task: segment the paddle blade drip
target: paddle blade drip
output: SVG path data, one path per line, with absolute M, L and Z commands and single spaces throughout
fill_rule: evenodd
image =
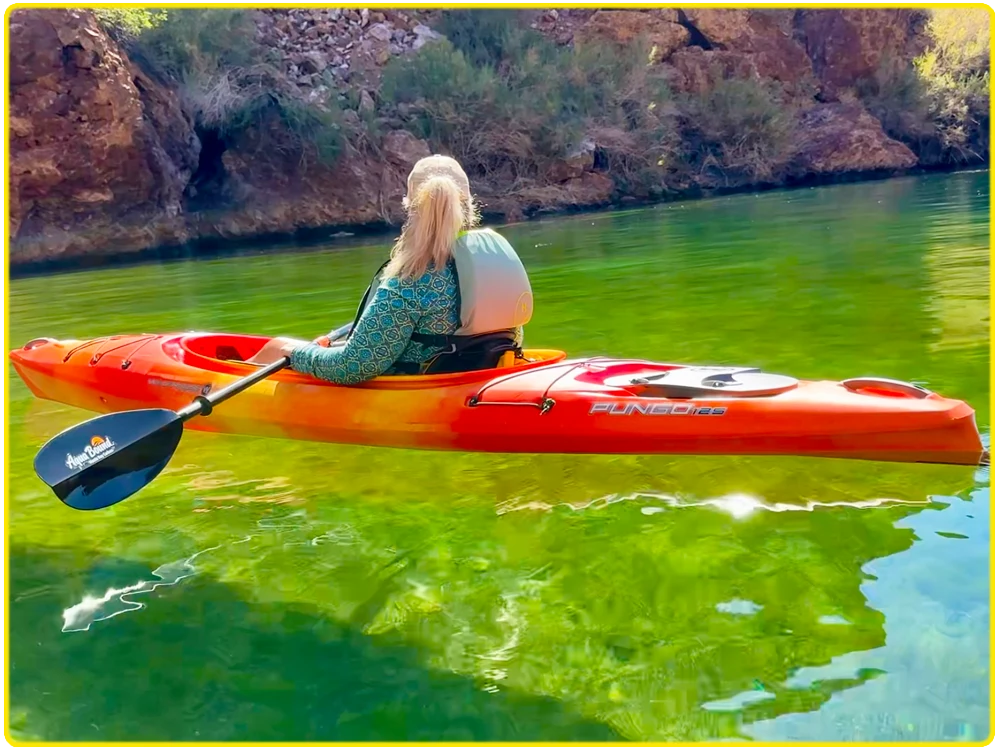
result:
M 53 438 L 41 449 L 35 460 L 35 471 L 65 504 L 78 510 L 94 510 L 110 506 L 132 495 L 154 479 L 169 461 L 182 436 L 183 424 L 176 413 L 161 408 L 105 415 L 68 430 Z

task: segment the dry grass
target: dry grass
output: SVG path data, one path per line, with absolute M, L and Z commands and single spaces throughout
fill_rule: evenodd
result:
M 720 79 L 709 92 L 690 97 L 685 103 L 684 111 L 694 149 L 691 161 L 700 174 L 719 174 L 722 178 L 763 182 L 779 179 L 788 159 L 792 142 L 793 114 L 784 103 L 777 83 L 752 79 Z

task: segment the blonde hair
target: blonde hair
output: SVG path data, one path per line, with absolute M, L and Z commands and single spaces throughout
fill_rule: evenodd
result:
M 467 175 L 456 160 L 442 155 L 433 155 L 419 160 L 413 168 L 407 180 L 407 194 L 403 202 L 408 214 L 400 235 L 392 249 L 389 263 L 384 273 L 385 278 L 397 276 L 407 278 L 420 277 L 430 265 L 440 270 L 451 257 L 453 245 L 460 231 L 478 226 L 479 216 L 471 192 Z

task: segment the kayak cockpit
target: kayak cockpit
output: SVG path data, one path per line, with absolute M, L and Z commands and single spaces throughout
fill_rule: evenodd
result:
M 164 343 L 164 351 L 174 359 L 187 365 L 215 372 L 242 374 L 251 372 L 260 366 L 249 362 L 271 338 L 266 336 L 213 333 L 193 333 L 169 339 Z M 521 357 L 502 361 L 497 367 L 484 370 L 428 375 L 384 375 L 367 382 L 362 386 L 400 385 L 438 387 L 444 384 L 456 384 L 496 377 L 498 373 L 515 372 L 557 362 L 566 358 L 566 353 L 560 350 L 542 349 L 525 349 Z M 283 377 L 308 378 L 304 375 L 288 372 Z
M 221 334 L 195 334 L 186 336 L 179 341 L 181 348 L 187 353 L 200 357 L 220 361 L 245 363 L 258 353 L 261 349 L 270 339 L 264 336 Z

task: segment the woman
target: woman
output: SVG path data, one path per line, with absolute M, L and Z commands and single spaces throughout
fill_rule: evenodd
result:
M 466 364 L 488 363 L 499 352 L 518 349 L 523 325 L 531 318 L 531 287 L 513 248 L 498 234 L 488 229 L 476 229 L 479 219 L 466 174 L 456 160 L 439 154 L 421 159 L 409 174 L 404 204 L 408 218 L 387 262 L 366 296 L 349 337 L 343 344 L 332 344 L 323 336 L 311 344 L 275 337 L 250 362 L 262 365 L 288 355 L 291 369 L 342 385 L 358 384 L 383 374 L 413 374 L 424 372 L 443 356 L 464 359 Z M 440 363 L 437 371 L 448 371 Z

